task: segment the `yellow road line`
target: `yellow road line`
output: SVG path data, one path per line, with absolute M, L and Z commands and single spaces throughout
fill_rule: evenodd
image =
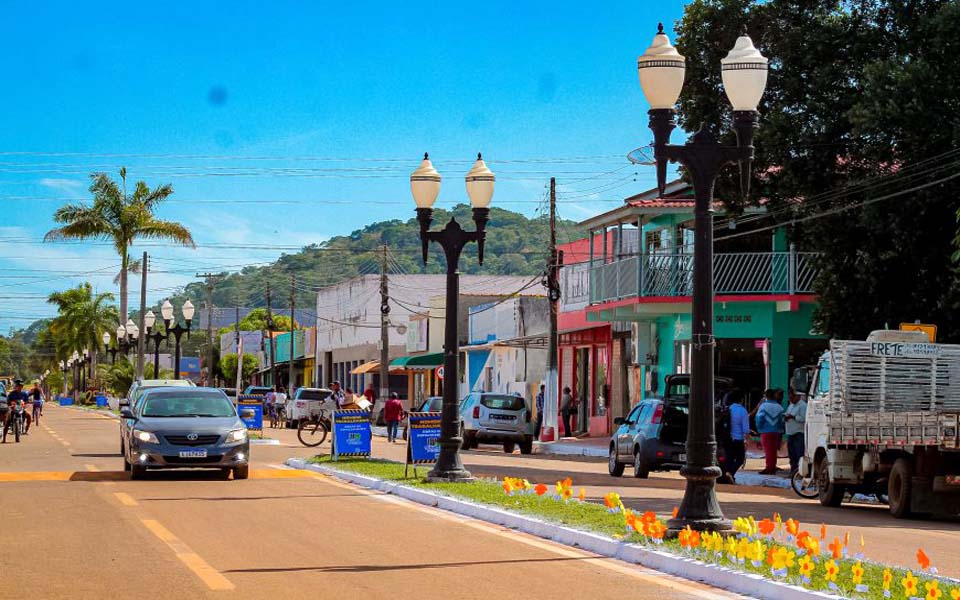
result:
M 74 472 L 0 472 L 0 482 L 46 481 L 69 481 Z
M 171 532 L 156 520 L 140 518 L 143 525 L 170 548 L 178 559 L 192 571 L 212 590 L 233 590 L 236 586 L 210 565 Z
M 126 506 L 133 507 L 138 506 L 137 501 L 128 494 L 121 492 L 114 492 L 113 494 L 117 499 L 122 504 Z
M 555 542 L 542 540 L 533 536 L 466 517 L 440 509 L 423 505 L 394 496 L 385 494 L 342 482 L 330 476 L 313 473 L 313 478 L 322 480 L 331 485 L 361 493 L 387 502 L 396 504 L 475 529 L 499 536 L 569 558 L 581 558 L 593 565 L 680 592 L 708 599 L 714 599 L 725 596 L 736 597 L 734 594 L 702 584 L 690 584 L 679 578 L 644 567 L 574 549 Z

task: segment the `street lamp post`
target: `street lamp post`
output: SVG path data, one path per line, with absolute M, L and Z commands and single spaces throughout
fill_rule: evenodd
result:
M 439 243 L 445 254 L 447 266 L 444 353 L 444 379 L 441 424 L 440 451 L 437 463 L 427 476 L 428 481 L 460 481 L 473 479 L 471 475 L 463 466 L 459 453 L 463 441 L 459 430 L 458 365 L 459 344 L 458 335 L 459 274 L 458 265 L 462 249 L 470 242 L 477 242 L 479 263 L 482 265 L 486 225 L 489 219 L 489 206 L 494 190 L 495 176 L 487 167 L 480 154 L 466 178 L 467 192 L 471 202 L 476 231 L 465 231 L 453 217 L 441 231 L 430 231 L 434 204 L 439 193 L 441 178 L 426 153 L 420 166 L 410 177 L 412 194 L 414 198 L 420 229 L 423 263 L 427 262 L 429 241 Z
M 89 377 L 88 366 L 90 363 L 90 357 L 89 350 L 85 348 L 81 359 L 81 389 L 86 390 L 87 384 L 87 380 Z
M 156 321 L 156 317 L 152 311 L 148 311 L 145 315 L 144 321 L 146 328 L 146 333 L 145 337 L 147 343 L 145 349 L 149 352 L 149 341 L 153 340 L 154 346 L 154 379 L 159 379 L 159 344 L 167 338 L 167 334 L 152 330 Z
M 109 332 L 104 332 L 101 337 L 104 347 L 105 352 L 110 354 L 112 362 L 115 364 L 115 361 L 117 350 L 116 348 L 111 348 L 110 345 L 111 336 Z
M 79 399 L 79 389 L 80 385 L 79 378 L 79 356 L 78 352 L 74 351 L 70 360 L 70 364 L 72 367 L 72 382 L 74 390 L 74 402 L 77 403 Z
M 696 530 L 730 530 L 731 524 L 724 517 L 715 493 L 715 482 L 722 472 L 716 465 L 716 447 L 714 397 L 713 274 L 713 193 L 715 181 L 721 169 L 732 163 L 739 163 L 741 190 L 745 197 L 749 193 L 750 169 L 754 155 L 753 136 L 759 122 L 758 105 L 765 89 L 767 76 L 767 59 L 761 55 L 745 32 L 740 35 L 730 53 L 721 62 L 721 73 L 725 91 L 733 107 L 733 125 L 738 141 L 737 146 L 723 146 L 704 128 L 693 134 L 685 145 L 669 145 L 670 135 L 676 124 L 674 107 L 679 97 L 684 78 L 685 60 L 670 43 L 660 24 L 652 44 L 638 60 L 638 73 L 643 92 L 651 107 L 649 125 L 653 133 L 659 193 L 664 194 L 667 162 L 679 162 L 686 168 L 692 180 L 695 194 L 695 234 L 693 276 L 691 382 L 686 448 L 687 462 L 680 472 L 687 480 L 684 496 L 676 516 L 668 522 L 669 531 L 674 533 L 688 526 Z
M 195 309 L 191 301 L 187 300 L 182 307 L 182 311 L 185 321 L 185 327 L 176 322 L 172 327 L 171 325 L 174 315 L 174 306 L 166 299 L 161 308 L 161 313 L 166 327 L 167 335 L 167 344 L 169 347 L 169 339 L 171 335 L 175 338 L 174 379 L 180 379 L 180 360 L 181 336 L 186 332 L 188 340 Z

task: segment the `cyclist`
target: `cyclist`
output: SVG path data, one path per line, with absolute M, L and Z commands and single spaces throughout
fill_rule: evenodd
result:
M 32 422 L 39 424 L 45 399 L 42 389 L 40 387 L 38 380 L 34 380 L 34 384 L 32 389 L 29 393 L 32 399 Z
M 28 393 L 23 391 L 23 381 L 20 379 L 14 379 L 14 389 L 7 395 L 8 405 L 13 406 L 12 400 L 17 406 L 24 409 L 25 427 L 24 434 L 27 434 L 31 425 L 32 420 L 30 414 L 26 412 L 26 403 L 31 399 Z

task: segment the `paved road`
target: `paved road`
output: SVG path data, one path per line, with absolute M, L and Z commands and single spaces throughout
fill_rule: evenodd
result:
M 722 598 L 730 595 L 706 587 L 390 497 L 365 491 L 312 473 L 282 469 L 279 464 L 290 455 L 309 456 L 311 451 L 296 445 L 292 432 L 281 432 L 282 446 L 254 446 L 250 481 L 222 481 L 200 472 L 154 473 L 146 481 L 130 482 L 121 469 L 116 421 L 100 415 L 50 405 L 43 423 L 19 444 L 0 445 L 0 493 L 5 505 L 0 552 L 0 598 L 180 597 L 185 598 L 483 598 Z
M 858 504 L 848 504 L 838 508 L 824 508 L 817 501 L 800 499 L 791 490 L 738 486 L 720 486 L 719 499 L 727 517 L 753 515 L 760 519 L 779 511 L 784 519 L 790 517 L 800 520 L 803 526 L 818 535 L 821 523 L 826 525 L 828 538 L 843 537 L 848 530 L 856 553 L 861 532 L 865 542 L 866 555 L 875 560 L 917 568 L 914 559 L 918 546 L 923 548 L 940 572 L 955 577 L 960 577 L 960 555 L 955 551 L 960 529 L 960 520 L 897 520 L 890 516 L 886 506 Z M 605 461 L 541 456 L 504 455 L 501 449 L 493 445 L 463 453 L 464 465 L 476 475 L 497 477 L 508 476 L 523 477 L 533 482 L 550 484 L 568 476 L 573 478 L 575 487 L 585 487 L 589 499 L 600 502 L 605 493 L 612 490 L 621 494 L 625 504 L 635 509 L 652 510 L 665 514 L 669 514 L 683 496 L 684 480 L 676 473 L 653 473 L 648 480 L 633 479 L 632 469 L 627 468 L 623 478 L 610 478 Z M 388 445 L 384 439 L 376 438 L 374 446 L 374 455 L 403 461 L 405 449 L 402 444 Z

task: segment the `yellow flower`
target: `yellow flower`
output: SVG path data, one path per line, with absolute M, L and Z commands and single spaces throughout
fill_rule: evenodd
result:
M 900 580 L 901 586 L 903 587 L 904 593 L 908 597 L 916 595 L 918 583 L 918 579 L 909 570 L 905 577 Z
M 766 547 L 763 542 L 759 540 L 755 540 L 747 545 L 745 556 L 752 561 L 762 561 L 766 554 Z
M 864 570 L 860 561 L 859 561 L 852 565 L 851 569 L 852 577 L 852 581 L 856 586 L 862 583 L 863 576 L 864 574 Z
M 893 576 L 891 570 L 888 568 L 883 571 L 883 575 L 882 584 L 884 590 L 889 590 L 891 585 Z
M 722 536 L 716 532 L 709 532 L 702 534 L 701 539 L 702 546 L 706 551 L 721 552 L 723 551 L 724 541 Z
M 951 589 L 950 594 L 951 600 L 960 600 L 960 588 L 955 588 Z
M 839 568 L 835 560 L 831 559 L 824 564 L 825 573 L 824 575 L 824 579 L 829 582 L 835 581 L 838 573 L 839 572 Z
M 783 569 L 792 567 L 794 565 L 795 553 L 782 546 L 773 551 L 773 569 L 778 571 Z
M 800 574 L 804 576 L 809 577 L 815 568 L 815 564 L 813 560 L 808 555 L 800 557 L 798 564 Z
M 731 536 L 726 539 L 726 552 L 732 555 L 736 555 L 738 547 L 738 541 L 736 537 Z
M 928 581 L 924 584 L 927 591 L 925 598 L 927 600 L 938 600 L 943 597 L 943 592 L 939 588 L 939 583 L 936 579 L 931 581 Z

